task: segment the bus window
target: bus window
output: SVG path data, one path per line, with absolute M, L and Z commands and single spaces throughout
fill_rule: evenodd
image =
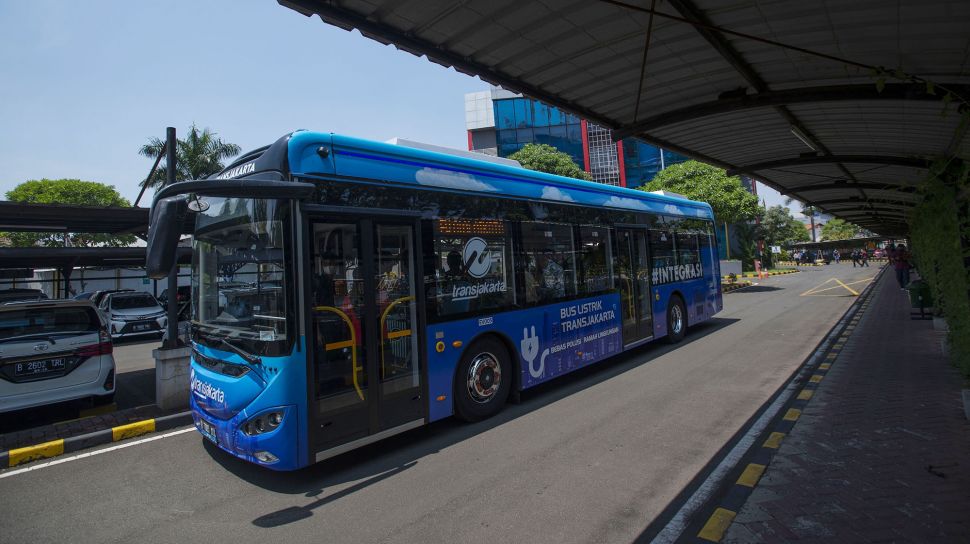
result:
M 435 227 L 435 289 L 427 294 L 434 299 L 436 312 L 438 316 L 454 315 L 472 311 L 489 311 L 511 306 L 514 302 L 514 287 L 509 271 L 507 226 L 503 221 L 483 219 L 439 219 Z
M 674 240 L 671 232 L 664 230 L 650 230 L 649 235 L 653 269 L 660 269 L 666 267 L 675 265 Z
M 522 223 L 522 254 L 525 279 L 526 303 L 538 303 L 550 302 L 566 297 L 575 295 L 577 291 L 576 280 L 575 250 L 573 242 L 573 231 L 571 225 L 544 223 Z
M 580 248 L 579 252 L 580 270 L 582 275 L 580 290 L 584 293 L 595 293 L 613 288 L 612 275 L 612 268 L 613 262 L 609 236 L 609 229 L 602 227 L 580 226 L 579 231 L 579 240 Z
M 679 265 L 695 265 L 701 262 L 698 244 L 697 235 L 692 233 L 676 233 L 676 248 Z

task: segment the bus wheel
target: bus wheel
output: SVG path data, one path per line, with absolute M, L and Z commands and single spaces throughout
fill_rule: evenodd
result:
M 495 337 L 485 337 L 468 348 L 463 356 L 456 375 L 455 392 L 455 406 L 458 417 L 467 421 L 477 421 L 490 417 L 500 411 L 507 399 L 512 381 L 511 368 L 506 347 Z
M 675 294 L 670 300 L 668 304 L 667 315 L 667 339 L 669 343 L 674 344 L 680 342 L 685 336 L 687 327 L 686 310 L 682 299 Z

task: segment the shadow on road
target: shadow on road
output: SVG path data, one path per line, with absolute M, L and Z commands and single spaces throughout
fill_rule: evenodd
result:
M 754 285 L 739 289 L 730 293 L 733 296 L 739 294 L 750 293 L 767 292 L 784 290 L 784 287 L 780 287 L 764 285 Z
M 277 493 L 301 495 L 315 500 L 304 505 L 292 506 L 257 517 L 251 524 L 262 528 L 276 527 L 311 517 L 314 509 L 349 495 L 415 466 L 419 460 L 495 427 L 500 426 L 571 395 L 623 374 L 644 364 L 650 364 L 677 347 L 694 342 L 736 323 L 738 319 L 714 318 L 706 322 L 691 327 L 685 340 L 676 346 L 668 344 L 661 340 L 579 370 L 523 392 L 519 403 L 507 405 L 501 413 L 487 420 L 470 424 L 448 418 L 352 451 L 293 472 L 274 472 L 231 456 L 204 438 L 199 438 L 214 461 L 230 472 L 252 484 Z M 341 484 L 357 482 L 341 490 Z

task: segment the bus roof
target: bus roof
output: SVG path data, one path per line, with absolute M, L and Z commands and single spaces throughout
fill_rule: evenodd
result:
M 290 134 L 287 144 L 287 157 L 291 175 L 332 175 L 418 186 L 440 190 L 550 201 L 706 219 L 714 219 L 711 207 L 706 203 L 554 175 L 477 159 L 327 133 L 300 131 Z M 321 147 L 330 151 L 321 153 Z

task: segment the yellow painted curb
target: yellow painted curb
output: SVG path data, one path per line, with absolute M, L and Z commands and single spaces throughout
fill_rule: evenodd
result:
M 785 435 L 784 433 L 776 432 L 772 432 L 769 437 L 764 443 L 763 446 L 769 448 L 775 449 L 779 448 L 782 440 L 784 439 Z
M 822 375 L 816 374 L 812 376 L 811 377 L 809 381 L 811 383 L 818 383 L 822 381 L 823 377 Z
M 791 421 L 795 421 L 801 416 L 801 411 L 794 408 L 788 410 L 782 420 Z
M 722 508 L 717 508 L 699 533 L 697 537 L 713 542 L 719 542 L 737 514 L 733 511 Z
M 753 488 L 763 474 L 766 468 L 765 465 L 750 463 L 745 469 L 736 482 L 737 484 Z
M 155 431 L 155 422 L 154 418 L 149 420 L 141 421 L 112 428 L 112 440 L 116 442 L 128 438 L 150 433 Z
M 59 439 L 53 441 L 11 450 L 8 453 L 8 466 L 13 467 L 23 463 L 45 458 L 54 457 L 60 455 L 64 452 L 64 439 Z
M 806 389 L 801 391 L 797 397 L 798 400 L 806 400 L 806 401 L 811 399 L 813 395 L 813 391 L 808 389 Z

